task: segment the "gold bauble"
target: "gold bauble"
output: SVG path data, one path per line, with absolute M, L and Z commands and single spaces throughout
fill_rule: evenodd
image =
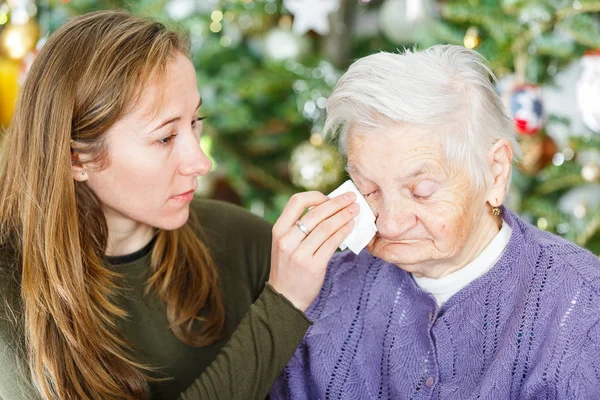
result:
M 11 24 L 7 25 L 0 35 L 0 55 L 16 60 L 20 60 L 25 57 L 25 55 L 34 49 L 38 39 L 40 30 L 37 22 L 33 19 L 29 19 L 26 23 L 18 25 Z
M 596 183 L 600 181 L 600 166 L 596 163 L 591 162 L 582 167 L 582 177 L 589 183 Z
M 472 26 L 467 29 L 465 36 L 463 40 L 464 46 L 469 49 L 475 49 L 479 47 L 481 43 L 481 39 L 480 37 L 478 28 L 474 26 Z
M 310 190 L 325 191 L 331 189 L 343 179 L 344 168 L 343 163 L 339 154 L 333 147 L 326 143 L 315 146 L 309 140 L 302 143 L 293 150 L 289 166 L 290 176 L 292 183 L 297 186 Z
M 0 127 L 4 127 L 8 126 L 13 114 L 19 89 L 20 63 L 17 61 L 0 57 Z
M 538 135 L 526 136 L 523 135 L 519 136 L 519 140 L 523 153 L 522 161 L 519 166 L 521 171 L 528 175 L 536 175 L 541 170 L 545 168 L 552 160 L 558 149 L 554 141 L 549 136 L 542 134 L 536 134 Z

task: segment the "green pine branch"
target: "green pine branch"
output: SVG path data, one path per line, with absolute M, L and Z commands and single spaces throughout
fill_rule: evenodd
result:
M 586 217 L 584 226 L 575 237 L 575 242 L 581 246 L 585 246 L 591 241 L 593 237 L 597 236 L 600 232 L 600 210 L 596 210 L 590 214 Z

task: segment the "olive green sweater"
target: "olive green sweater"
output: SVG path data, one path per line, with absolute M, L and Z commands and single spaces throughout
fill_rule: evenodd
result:
M 149 273 L 149 263 L 153 242 L 141 250 L 128 256 L 109 258 L 110 263 L 125 276 L 120 304 L 128 312 L 128 318 L 119 322 L 122 334 L 135 348 L 138 360 L 156 368 L 155 377 L 169 377 L 169 380 L 149 384 L 152 400 L 165 399 L 195 400 L 200 399 L 264 399 L 275 379 L 289 360 L 311 323 L 305 315 L 265 283 L 268 277 L 270 262 L 271 228 L 268 223 L 237 207 L 221 202 L 203 200 L 192 203 L 191 211 L 197 214 L 207 242 L 218 267 L 220 282 L 226 309 L 226 324 L 223 339 L 210 346 L 196 348 L 185 345 L 176 338 L 168 328 L 165 307 L 152 293 L 144 297 L 144 285 Z M 24 342 L 22 330 L 18 273 L 12 261 L 3 259 L 0 265 L 0 400 L 33 400 L 41 398 L 32 387 L 23 350 Z

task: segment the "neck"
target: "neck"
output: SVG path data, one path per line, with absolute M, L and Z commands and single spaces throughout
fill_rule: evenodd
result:
M 456 256 L 444 261 L 435 260 L 435 264 L 423 267 L 420 271 L 426 271 L 426 275 L 415 271 L 414 275 L 418 277 L 426 277 L 434 279 L 438 279 L 448 275 L 461 269 L 471 262 L 485 249 L 498 233 L 502 225 L 502 219 L 485 213 L 475 226 L 462 250 Z
M 155 233 L 155 229 L 148 225 L 144 224 L 138 222 L 120 215 L 116 215 L 109 210 L 105 210 L 106 219 L 108 228 L 108 240 L 106 254 L 108 256 L 121 256 L 130 254 L 141 249 L 152 240 Z

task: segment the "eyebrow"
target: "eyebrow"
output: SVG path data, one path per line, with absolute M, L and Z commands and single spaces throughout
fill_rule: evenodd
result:
M 156 131 L 166 126 L 167 125 L 177 121 L 181 119 L 181 117 L 177 116 L 178 117 L 173 117 L 166 120 L 154 129 L 150 131 L 151 133 Z M 195 113 L 197 113 L 202 104 L 202 98 L 200 98 L 198 105 L 196 108 Z
M 430 166 L 426 165 L 421 165 L 419 168 L 410 173 L 406 175 L 405 176 L 404 178 L 408 179 L 412 179 L 425 174 L 429 173 L 431 170 Z

